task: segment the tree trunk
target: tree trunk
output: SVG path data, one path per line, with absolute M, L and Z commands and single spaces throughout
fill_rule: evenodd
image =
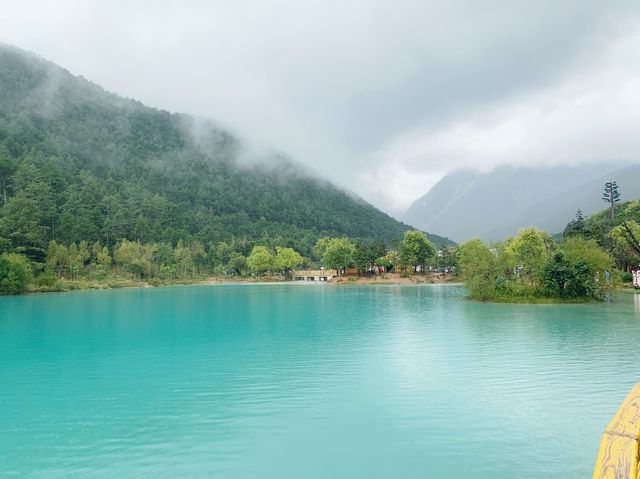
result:
M 615 221 L 615 204 L 612 198 L 611 203 L 610 210 L 610 214 L 611 222 L 614 223 Z

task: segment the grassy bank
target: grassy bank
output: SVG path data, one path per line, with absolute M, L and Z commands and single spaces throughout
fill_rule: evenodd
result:
M 46 286 L 30 285 L 26 292 L 31 293 L 58 292 L 63 292 L 83 290 L 95 290 L 129 288 L 141 288 L 162 287 L 184 285 L 209 284 L 227 284 L 265 282 L 282 282 L 287 281 L 281 277 L 265 277 L 261 278 L 253 277 L 199 277 L 175 279 L 161 279 L 155 278 L 147 280 L 142 280 L 119 276 L 114 276 L 99 280 L 81 279 L 74 280 L 64 279 L 58 279 L 54 285 Z
M 591 297 L 569 298 L 551 297 L 529 296 L 500 297 L 486 298 L 477 298 L 470 295 L 466 298 L 472 301 L 487 303 L 516 304 L 581 304 L 600 303 L 604 300 Z

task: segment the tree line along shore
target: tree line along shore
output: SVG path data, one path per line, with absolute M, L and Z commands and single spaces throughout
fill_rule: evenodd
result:
M 168 243 L 146 243 L 123 239 L 109 248 L 99 242 L 89 243 L 85 241 L 67 244 L 50 241 L 43 262 L 31 261 L 26 255 L 14 251 L 0 254 L 0 294 L 7 294 L 145 285 L 158 285 L 201 282 L 205 280 L 277 280 L 290 279 L 293 269 L 323 267 L 340 270 L 355 268 L 362 275 L 383 272 L 399 271 L 406 275 L 425 271 L 428 267 L 453 268 L 455 261 L 455 250 L 450 247 L 438 251 L 423 232 L 410 229 L 399 242 L 392 246 L 375 240 L 328 237 L 319 238 L 313 247 L 311 257 L 306 257 L 290 247 L 278 246 L 272 248 L 264 244 L 252 244 L 245 240 L 204 244 L 197 240 L 190 243 L 180 240 L 174 246 Z
M 422 232 L 415 230 L 406 231 L 402 240 L 390 244 L 380 241 L 342 237 L 323 237 L 317 240 L 306 257 L 291 247 L 241 240 L 205 244 L 197 240 L 189 242 L 180 240 L 175 244 L 122 240 L 109 247 L 97 242 L 90 244 L 85 241 L 67 244 L 50 241 L 43 261 L 35 261 L 19 251 L 8 251 L 0 255 L 0 294 L 80 289 L 227 281 L 289 281 L 293 270 L 323 267 L 340 270 L 355 268 L 361 276 L 382 272 L 395 274 L 384 277 L 386 282 L 407 282 L 408 277 L 420 278 L 427 271 L 449 271 L 466 285 L 471 299 L 504 302 L 579 302 L 603 300 L 612 289 L 631 280 L 630 270 L 637 267 L 640 256 L 640 199 L 623 203 L 614 202 L 610 208 L 586 218 L 579 212 L 560 235 L 552 236 L 533 227 L 521 230 L 517 235 L 502 242 L 488 243 L 475 239 L 458 246 L 436 248 Z

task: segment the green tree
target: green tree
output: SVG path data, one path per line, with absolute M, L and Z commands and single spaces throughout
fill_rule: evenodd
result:
M 19 294 L 25 292 L 31 279 L 31 266 L 25 256 L 13 253 L 3 253 L 0 257 L 0 294 Z
M 206 250 L 204 246 L 200 241 L 196 240 L 190 245 L 192 259 L 195 267 L 196 271 L 201 274 L 206 270 L 207 264 L 207 254 Z
M 401 266 L 406 267 L 410 266 L 415 271 L 419 265 L 424 273 L 424 268 L 428 260 L 434 257 L 436 252 L 434 246 L 421 231 L 415 230 L 410 230 L 405 232 L 404 237 L 399 246 L 398 251 Z
M 621 250 L 629 249 L 632 252 L 637 256 L 640 256 L 640 224 L 633 220 L 625 221 L 611 230 L 611 236 L 615 244 Z
M 495 297 L 496 290 L 495 286 L 496 276 L 496 259 L 494 253 L 479 239 L 473 239 L 461 245 L 458 251 L 458 262 L 464 281 L 465 285 L 469 291 L 471 298 L 481 300 L 489 300 Z
M 600 247 L 595 240 L 587 239 L 580 237 L 570 237 L 565 240 L 561 247 L 561 249 L 567 261 L 574 265 L 582 263 L 587 266 L 591 278 L 598 278 L 601 285 L 605 279 L 605 271 L 612 272 L 614 267 L 614 261 L 610 254 L 609 254 Z
M 10 186 L 10 178 L 12 174 L 15 169 L 15 162 L 8 152 L 4 145 L 0 145 L 0 195 L 2 195 L 3 202 L 2 206 L 6 206 L 7 202 L 8 194 L 8 190 Z
M 100 190 L 97 180 L 93 177 L 84 177 L 82 185 L 69 187 L 67 192 L 68 198 L 64 204 L 58 222 L 58 238 L 64 241 L 69 242 L 84 240 L 94 241 L 100 238 L 98 225 L 100 221 L 100 217 L 98 207 L 96 200 L 96 193 Z
M 274 255 L 264 246 L 254 246 L 249 256 L 246 261 L 247 266 L 252 273 L 263 274 L 273 269 L 274 265 Z
M 149 277 L 153 271 L 153 259 L 156 249 L 155 245 L 144 245 L 138 242 L 124 240 L 115 247 L 114 256 L 115 262 L 119 265 L 126 271 L 141 279 L 145 277 Z
M 545 264 L 548 258 L 548 252 L 552 240 L 549 235 L 533 227 L 523 229 L 514 237 L 509 239 L 505 244 L 503 258 L 504 256 L 504 265 L 516 276 L 525 283 L 534 286 L 538 284 Z
M 24 192 L 19 192 L 16 196 L 10 197 L 7 204 L 4 208 L 2 217 L 0 217 L 0 236 L 7 238 L 11 241 L 12 248 L 27 247 L 32 247 L 43 248 L 47 244 L 47 240 L 49 236 L 49 228 L 45 223 L 45 218 L 40 209 L 37 201 Z
M 72 280 L 76 280 L 81 272 L 82 270 L 82 262 L 80 258 L 78 247 L 76 243 L 72 243 L 68 249 L 68 268 Z
M 194 268 L 192 253 L 190 248 L 181 240 L 179 240 L 174 250 L 174 256 L 175 262 L 178 268 L 180 275 L 184 277 L 191 274 Z
M 274 265 L 277 270 L 281 271 L 284 275 L 288 275 L 288 272 L 302 264 L 304 260 L 302 256 L 292 248 L 288 248 L 277 246 L 276 249 L 276 255 L 274 261 Z
M 112 263 L 112 259 L 106 246 L 104 246 L 96 255 L 96 271 L 99 277 L 103 277 L 108 274 Z
M 572 262 L 567 259 L 563 251 L 556 251 L 551 257 L 545 266 L 544 271 L 544 285 L 547 292 L 551 297 L 570 298 L 577 298 L 590 296 L 594 295 L 597 289 L 590 271 L 586 263 L 582 262 Z
M 64 244 L 59 244 L 53 239 L 49 244 L 47 251 L 46 262 L 47 267 L 52 271 L 55 272 L 57 278 L 61 277 L 64 271 L 65 267 L 67 267 L 69 263 L 69 254 L 68 249 Z
M 384 243 L 377 241 L 362 239 L 355 242 L 355 250 L 353 258 L 353 262 L 356 268 L 361 271 L 365 271 L 374 265 L 376 260 L 384 255 L 386 251 Z
M 615 181 L 605 183 L 602 199 L 604 202 L 609 204 L 610 215 L 610 219 L 613 224 L 615 221 L 615 207 L 616 203 L 620 202 L 621 196 L 618 190 L 618 185 Z
M 156 249 L 153 258 L 154 263 L 160 266 L 170 266 L 175 264 L 174 250 L 170 243 L 162 242 L 156 245 Z
M 247 259 L 242 253 L 234 251 L 230 254 L 228 262 L 226 264 L 226 270 L 238 275 L 242 275 L 246 269 L 247 265 Z
M 578 209 L 576 213 L 575 219 L 568 223 L 563 233 L 563 237 L 567 238 L 571 236 L 584 236 L 587 232 L 585 219 L 580 209 Z
M 326 267 L 338 269 L 345 268 L 352 262 L 355 252 L 355 245 L 347 238 L 333 238 L 325 237 L 318 240 L 314 247 L 314 253 L 322 262 Z

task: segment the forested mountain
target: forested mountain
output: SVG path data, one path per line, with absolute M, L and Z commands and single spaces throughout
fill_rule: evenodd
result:
M 501 167 L 489 172 L 459 171 L 446 176 L 424 196 L 414 202 L 403 217 L 404 220 L 420 228 L 436 230 L 458 242 L 478 237 L 486 241 L 496 241 L 515 234 L 521 228 L 533 225 L 553 233 L 560 231 L 578 208 L 588 214 L 602 208 L 601 193 L 605 181 L 618 180 L 623 198 L 630 199 L 640 196 L 640 166 L 623 166 L 608 164 L 593 164 L 576 166 L 547 168 Z
M 293 162 L 280 155 L 250 155 L 239 139 L 208 121 L 147 107 L 136 101 L 122 98 L 45 60 L 12 47 L 0 45 L 0 237 L 0 252 L 8 250 L 22 251 L 36 261 L 42 258 L 50 240 L 66 243 L 99 241 L 109 247 L 121 239 L 170 243 L 197 240 L 206 244 L 235 240 L 293 247 L 307 256 L 318 237 L 328 235 L 389 241 L 401 237 L 407 226 L 386 215 L 356 196 L 315 177 Z M 442 243 L 444 239 L 432 236 L 433 242 Z

